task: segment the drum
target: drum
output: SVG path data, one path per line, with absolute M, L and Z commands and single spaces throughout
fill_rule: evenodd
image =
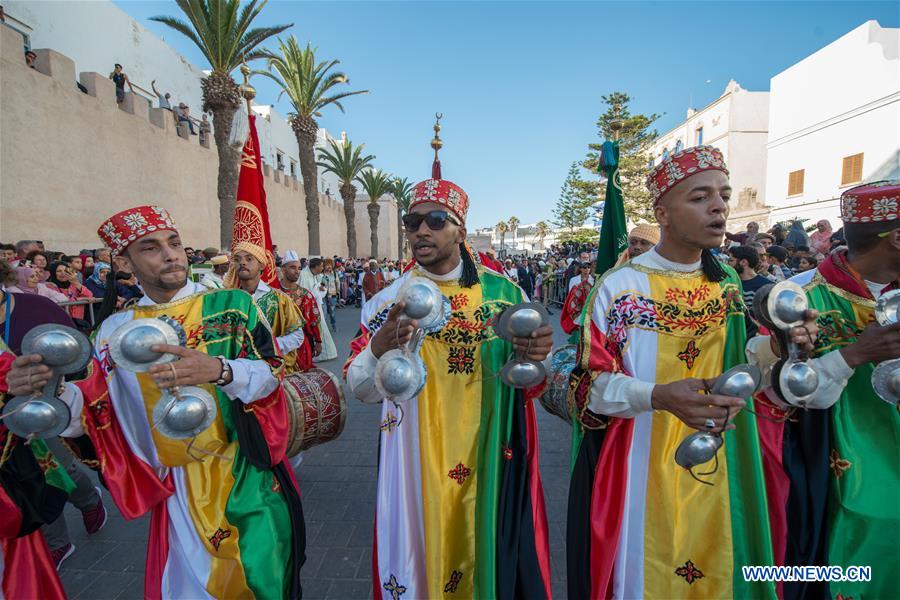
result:
M 340 382 L 337 378 L 329 372 L 319 368 L 314 368 L 308 371 L 296 373 L 286 376 L 282 382 L 287 397 L 290 426 L 290 433 L 287 454 L 289 458 L 294 457 L 301 451 L 336 439 L 342 431 L 346 417 L 346 403 Z
M 568 344 L 554 350 L 548 359 L 550 363 L 546 387 L 539 399 L 541 404 L 549 413 L 563 419 L 566 423 L 571 423 L 571 411 L 567 401 L 570 375 L 575 366 L 577 347 L 573 344 Z

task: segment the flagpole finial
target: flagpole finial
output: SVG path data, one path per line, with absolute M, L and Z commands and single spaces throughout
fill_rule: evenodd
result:
M 240 94 L 246 100 L 248 113 L 251 114 L 251 101 L 256 97 L 256 90 L 249 82 L 249 76 L 251 71 L 245 61 L 240 67 L 240 72 L 242 73 L 244 81 L 239 87 Z
M 613 105 L 613 117 L 610 121 L 609 126 L 613 133 L 613 141 L 618 141 L 620 133 L 624 126 L 624 120 L 621 116 L 621 105 L 617 103 Z
M 431 142 L 431 146 L 434 150 L 435 153 L 432 172 L 432 179 L 441 179 L 441 169 L 439 157 L 439 152 L 443 145 L 443 142 L 439 136 L 441 130 L 440 121 L 443 117 L 442 113 L 436 113 L 435 116 L 436 120 L 433 127 L 435 135 Z

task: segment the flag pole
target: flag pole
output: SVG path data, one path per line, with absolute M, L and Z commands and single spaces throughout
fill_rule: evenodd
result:
M 240 68 L 244 81 L 239 87 L 240 93 L 246 102 L 248 115 L 252 114 L 251 109 L 251 101 L 255 98 L 256 92 L 254 87 L 249 82 L 250 67 L 244 61 Z

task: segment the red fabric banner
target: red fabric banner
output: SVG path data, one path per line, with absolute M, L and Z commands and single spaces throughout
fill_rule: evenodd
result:
M 265 252 L 266 263 L 261 280 L 271 287 L 279 288 L 270 229 L 263 175 L 263 168 L 257 131 L 255 125 L 255 114 L 249 116 L 250 133 L 242 151 L 234 216 L 232 250 L 239 250 L 238 245 L 243 243 L 258 247 Z

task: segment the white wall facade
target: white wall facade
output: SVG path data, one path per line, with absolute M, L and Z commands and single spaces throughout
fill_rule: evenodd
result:
M 151 91 L 151 81 L 156 80 L 156 88 L 162 93 L 170 92 L 172 104 L 183 102 L 190 107 L 192 116 L 199 120 L 202 113 L 202 91 L 200 83 L 205 74 L 166 43 L 114 4 L 106 0 L 73 2 L 56 0 L 40 1 L 9 0 L 3 3 L 7 24 L 25 34 L 30 48 L 52 48 L 75 61 L 76 72 L 97 72 L 108 75 L 119 62 L 131 81 L 140 88 L 136 92 L 151 100 L 153 108 L 159 106 Z M 302 180 L 299 169 L 299 152 L 294 134 L 286 118 L 275 110 L 271 104 L 253 105 L 254 112 L 261 117 L 257 121 L 263 160 L 274 169 L 276 165 L 276 148 L 284 154 L 284 173 L 291 176 L 290 163 L 296 163 L 296 179 Z M 333 176 L 324 173 L 319 169 L 319 190 L 323 193 L 330 188 L 332 197 L 341 202 Z M 325 129 L 318 131 L 319 145 L 331 137 Z M 170 36 L 181 36 L 172 29 Z
M 796 217 L 817 220 L 826 218 L 839 227 L 839 198 L 842 192 L 858 183 L 841 184 L 843 157 L 864 153 L 861 182 L 900 176 L 900 28 L 883 28 L 875 21 L 869 21 L 772 78 L 771 84 L 766 201 L 772 208 L 771 221 L 781 221 Z M 788 196 L 788 173 L 804 169 L 804 188 L 801 194 Z
M 659 136 L 650 150 L 656 165 L 661 160 L 665 152 L 674 153 L 677 148 L 687 148 L 702 144 L 715 147 L 721 151 L 730 171 L 731 184 L 736 193 L 749 187 L 757 192 L 757 203 L 763 204 L 766 179 L 766 145 L 769 116 L 769 92 L 749 92 L 732 80 L 727 85 L 722 95 L 709 105 L 699 110 L 688 109 L 687 119 L 671 130 Z M 702 129 L 702 141 L 699 133 Z

